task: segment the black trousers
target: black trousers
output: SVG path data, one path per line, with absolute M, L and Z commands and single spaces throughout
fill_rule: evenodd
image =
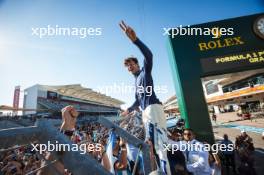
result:
M 235 154 L 224 154 L 224 165 L 228 173 L 229 171 L 229 167 L 231 166 L 233 170 L 234 173 L 236 171 L 235 160 Z

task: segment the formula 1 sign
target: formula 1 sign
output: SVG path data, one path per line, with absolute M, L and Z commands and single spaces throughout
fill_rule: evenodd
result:
M 170 63 L 172 71 L 181 117 L 186 120 L 186 126 L 192 128 L 197 134 L 199 138 L 208 142 L 213 143 L 214 138 L 211 125 L 206 102 L 204 97 L 201 79 L 202 77 L 250 70 L 264 67 L 264 14 L 254 14 L 256 15 L 245 16 L 236 18 L 190 26 L 188 26 L 188 30 L 193 31 L 198 31 L 197 29 L 209 28 L 214 29 L 213 36 L 207 35 L 193 35 L 198 33 L 193 32 L 189 35 L 169 35 L 169 45 Z M 224 29 L 232 31 L 231 35 L 223 34 L 220 32 L 225 30 Z

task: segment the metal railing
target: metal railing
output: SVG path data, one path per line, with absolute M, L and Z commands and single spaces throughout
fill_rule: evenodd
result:
M 5 129 L 0 130 L 0 149 L 6 149 L 11 147 L 15 145 L 30 144 L 34 141 L 37 141 L 42 144 L 47 144 L 48 140 L 49 142 L 56 141 L 61 144 L 70 144 L 70 150 L 72 150 L 73 144 L 64 134 L 60 133 L 56 127 L 53 126 L 59 122 L 57 121 L 53 123 L 52 120 L 42 119 L 38 119 L 34 126 L 13 128 Z M 79 175 L 84 174 L 95 174 L 106 175 L 110 174 L 98 161 L 88 154 L 82 154 L 78 151 L 66 151 L 59 155 L 56 151 L 50 152 L 55 158 L 60 160 L 68 170 L 74 174 Z M 121 128 L 117 125 L 103 117 L 91 117 L 78 121 L 78 123 L 82 123 L 97 122 L 109 129 L 111 129 L 118 135 L 126 140 L 130 144 L 138 148 L 141 147 L 142 153 L 143 151 L 144 172 L 146 175 L 150 173 L 151 171 L 149 152 L 149 146 L 141 140 L 131 135 L 126 131 Z

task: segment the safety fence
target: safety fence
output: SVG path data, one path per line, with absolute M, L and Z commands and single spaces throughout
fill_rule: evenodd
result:
M 62 121 L 44 119 L 40 119 L 36 121 L 34 126 L 12 128 L 0 130 L 0 149 L 8 149 L 15 145 L 20 145 L 29 144 L 35 141 L 41 144 L 47 144 L 48 141 L 52 142 L 56 141 L 60 144 L 67 144 L 70 146 L 70 150 L 72 150 L 73 144 L 65 135 L 59 132 L 58 128 L 53 125 L 57 125 Z M 56 160 L 60 160 L 69 171 L 76 175 L 87 174 L 95 174 L 106 175 L 111 174 L 96 160 L 92 156 L 88 154 L 82 154 L 78 151 L 66 151 L 61 154 L 55 151 L 52 151 L 51 154 Z M 120 127 L 114 123 L 108 120 L 103 117 L 92 117 L 90 116 L 86 118 L 78 121 L 78 123 L 83 123 L 97 122 L 109 129 L 110 129 L 125 140 L 130 144 L 142 150 L 143 154 L 144 173 L 148 175 L 151 171 L 149 152 L 149 146 L 141 140 L 131 135 Z M 49 162 L 46 166 L 53 166 L 53 162 Z

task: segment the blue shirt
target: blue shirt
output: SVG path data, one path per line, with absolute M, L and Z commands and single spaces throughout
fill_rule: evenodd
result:
M 224 144 L 226 147 L 226 149 L 221 151 L 223 152 L 223 154 L 227 155 L 231 155 L 235 152 L 232 151 L 234 151 L 234 147 L 232 142 L 229 140 L 225 140 L 225 139 L 221 141 L 220 144 Z
M 140 50 L 144 56 L 144 65 L 141 70 L 134 74 L 135 78 L 135 91 L 136 89 L 135 96 L 136 99 L 132 106 L 128 108 L 128 111 L 131 112 L 135 109 L 140 106 L 142 110 L 143 110 L 150 105 L 155 104 L 161 104 L 154 91 L 154 86 L 152 77 L 151 73 L 153 64 L 153 56 L 151 52 L 148 47 L 137 38 L 137 39 L 134 43 Z

